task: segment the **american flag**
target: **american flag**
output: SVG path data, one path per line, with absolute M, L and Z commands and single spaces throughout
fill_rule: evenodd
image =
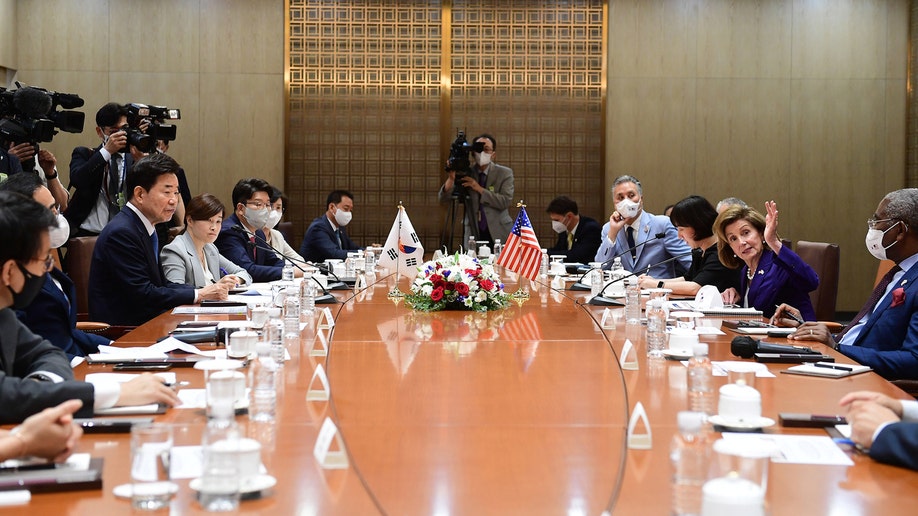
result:
M 497 260 L 497 264 L 505 267 L 534 281 L 538 275 L 542 256 L 541 249 L 524 207 L 520 211 L 505 245 Z

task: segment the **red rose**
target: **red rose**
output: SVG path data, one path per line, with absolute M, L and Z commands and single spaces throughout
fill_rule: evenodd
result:
M 429 279 L 432 283 L 436 283 L 440 281 L 442 281 L 443 277 L 441 275 L 437 274 L 432 274 L 429 278 Z
M 488 279 L 484 279 L 479 282 L 480 286 L 485 290 L 488 291 L 492 290 L 492 289 L 494 285 L 493 281 Z
M 430 296 L 432 301 L 436 302 L 440 301 L 443 297 L 443 288 L 439 287 L 433 290 Z
M 455 290 L 455 282 L 446 282 L 444 286 L 445 290 L 446 290 L 450 291 Z
M 892 291 L 893 299 L 890 308 L 896 307 L 904 303 L 905 299 L 905 293 L 903 288 L 900 287 Z
M 467 284 L 463 283 L 457 283 L 455 287 L 456 292 L 460 295 L 463 296 L 467 296 L 469 292 L 469 289 Z

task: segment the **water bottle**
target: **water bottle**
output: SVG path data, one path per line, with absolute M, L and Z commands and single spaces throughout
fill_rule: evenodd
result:
M 622 280 L 628 273 L 625 270 L 622 265 L 620 257 L 616 257 L 614 260 L 610 270 L 610 279 L 611 285 L 607 290 L 608 295 L 611 296 L 622 297 L 625 293 L 625 286 Z
M 674 436 L 671 449 L 671 460 L 673 465 L 672 494 L 672 515 L 700 515 L 702 506 L 702 487 L 707 479 L 708 465 L 710 453 L 707 440 L 702 428 L 704 415 L 696 412 L 684 411 L 678 413 L 677 419 L 678 425 L 678 433 Z
M 376 262 L 375 254 L 372 249 L 366 249 L 365 254 L 365 263 L 366 271 L 369 272 L 374 271 Z
M 473 258 L 477 257 L 476 251 L 477 247 L 477 243 L 474 236 L 469 236 L 467 247 L 466 252 L 467 250 L 467 255 L 473 257 Z
M 640 302 L 640 288 L 637 276 L 631 276 L 626 279 L 625 304 L 625 314 L 626 324 L 640 324 L 641 311 Z
M 305 272 L 300 287 L 300 306 L 301 322 L 310 322 L 314 316 L 315 308 L 315 300 L 317 292 L 316 282 L 313 278 L 311 272 Z
M 696 343 L 693 347 L 693 356 L 688 363 L 688 380 L 689 406 L 692 411 L 711 415 L 714 407 L 714 396 L 712 380 L 712 365 L 708 357 L 708 343 Z
M 547 250 L 543 248 L 541 251 L 541 262 L 540 267 L 539 274 L 541 278 L 547 278 L 549 271 L 549 258 Z
M 665 333 L 666 316 L 663 307 L 663 299 L 655 299 L 648 303 L 647 314 L 647 325 L 646 334 L 647 356 L 653 358 L 662 358 L 664 349 L 666 348 Z
M 602 290 L 604 282 L 603 279 L 604 274 L 601 268 L 595 268 L 590 271 L 590 278 L 591 296 L 594 297 L 598 296 Z
M 502 246 L 501 239 L 495 239 L 494 244 L 494 248 L 492 254 L 493 254 L 493 258 L 495 261 L 500 254 L 502 250 Z
M 291 285 L 286 288 L 286 294 L 284 304 L 284 333 L 288 336 L 298 336 L 300 330 L 299 323 L 300 325 L 301 309 L 299 294 L 295 285 Z
M 210 420 L 205 429 L 202 439 L 202 473 L 200 481 L 199 502 L 204 511 L 221 512 L 238 510 L 240 498 L 240 474 L 237 460 L 240 441 L 240 433 L 235 420 Z
M 285 355 L 284 338 L 284 330 L 285 324 L 283 319 L 274 318 L 269 320 L 265 328 L 266 334 L 266 340 L 270 346 L 270 354 L 275 363 L 277 368 L 283 367 Z
M 250 420 L 255 421 L 274 422 L 276 413 L 276 393 L 277 366 L 271 355 L 271 346 L 269 341 L 261 340 L 256 345 L 256 351 L 258 358 L 251 364 L 249 373 L 251 377 L 249 382 L 251 397 L 248 411 Z
M 294 279 L 294 268 L 291 262 L 285 260 L 284 265 L 282 271 L 282 281 L 287 282 L 292 282 Z

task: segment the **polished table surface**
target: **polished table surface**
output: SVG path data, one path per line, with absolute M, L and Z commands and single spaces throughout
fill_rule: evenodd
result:
M 458 312 L 419 313 L 385 296 L 396 280 L 390 275 L 358 294 L 336 293 L 345 303 L 332 306 L 336 321 L 327 358 L 308 355 L 316 338 L 307 331 L 285 368 L 276 425 L 256 425 L 243 416 L 236 418 L 247 434 L 263 442 L 263 461 L 279 484 L 262 499 L 243 501 L 239 512 L 282 514 L 524 514 L 668 514 L 670 509 L 670 446 L 678 410 L 687 410 L 686 369 L 680 362 L 651 360 L 638 352 L 639 370 L 622 372 L 617 360 L 626 337 L 644 349 L 643 327 L 624 325 L 620 309 L 613 309 L 615 328 L 601 329 L 598 323 L 604 309 L 585 305 L 586 293 L 554 291 L 541 284 L 532 284 L 528 301 L 491 313 Z M 867 456 L 853 455 L 854 467 L 771 464 L 767 499 L 771 514 L 912 514 L 918 498 L 918 473 L 873 462 Z M 838 380 L 776 374 L 787 365 L 768 364 L 776 378 L 759 378 L 756 385 L 763 397 L 763 415 L 777 420 L 777 412 L 837 413 L 837 400 L 847 391 L 869 389 L 904 398 L 904 393 L 871 372 Z M 129 440 L 127 434 L 85 435 L 78 450 L 106 458 L 103 490 L 36 495 L 27 508 L 66 514 L 129 511 L 129 502 L 115 499 L 110 489 L 129 480 Z M 327 416 L 338 425 L 351 464 L 346 470 L 323 470 L 311 454 L 320 426 Z M 176 423 L 176 444 L 198 444 L 205 417 L 200 409 L 173 409 L 157 420 Z M 639 400 L 645 406 L 653 435 L 652 450 L 628 450 L 625 436 L 630 411 Z M 121 345 L 148 345 L 191 316 L 163 315 L 119 339 Z M 318 362 L 326 367 L 331 393 L 329 402 L 306 401 L 306 393 Z M 185 479 L 171 509 L 176 514 L 201 512 Z M 706 337 L 713 360 L 729 360 L 730 331 L 726 336 Z M 172 370 L 192 387 L 203 387 L 201 371 L 181 368 Z M 774 427 L 765 432 L 825 435 L 825 431 Z M 111 370 L 105 366 L 80 366 L 76 374 Z M 726 380 L 715 376 L 715 389 Z

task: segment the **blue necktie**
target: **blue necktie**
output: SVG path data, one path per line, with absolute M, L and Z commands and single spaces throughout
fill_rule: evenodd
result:
M 159 245 L 157 231 L 156 233 L 155 229 L 151 236 L 152 245 L 153 245 L 154 256 L 156 263 L 159 263 Z
M 634 236 L 634 229 L 632 226 L 628 226 L 626 230 L 626 238 L 628 246 L 632 249 L 630 252 L 633 260 L 636 260 L 637 251 Z

